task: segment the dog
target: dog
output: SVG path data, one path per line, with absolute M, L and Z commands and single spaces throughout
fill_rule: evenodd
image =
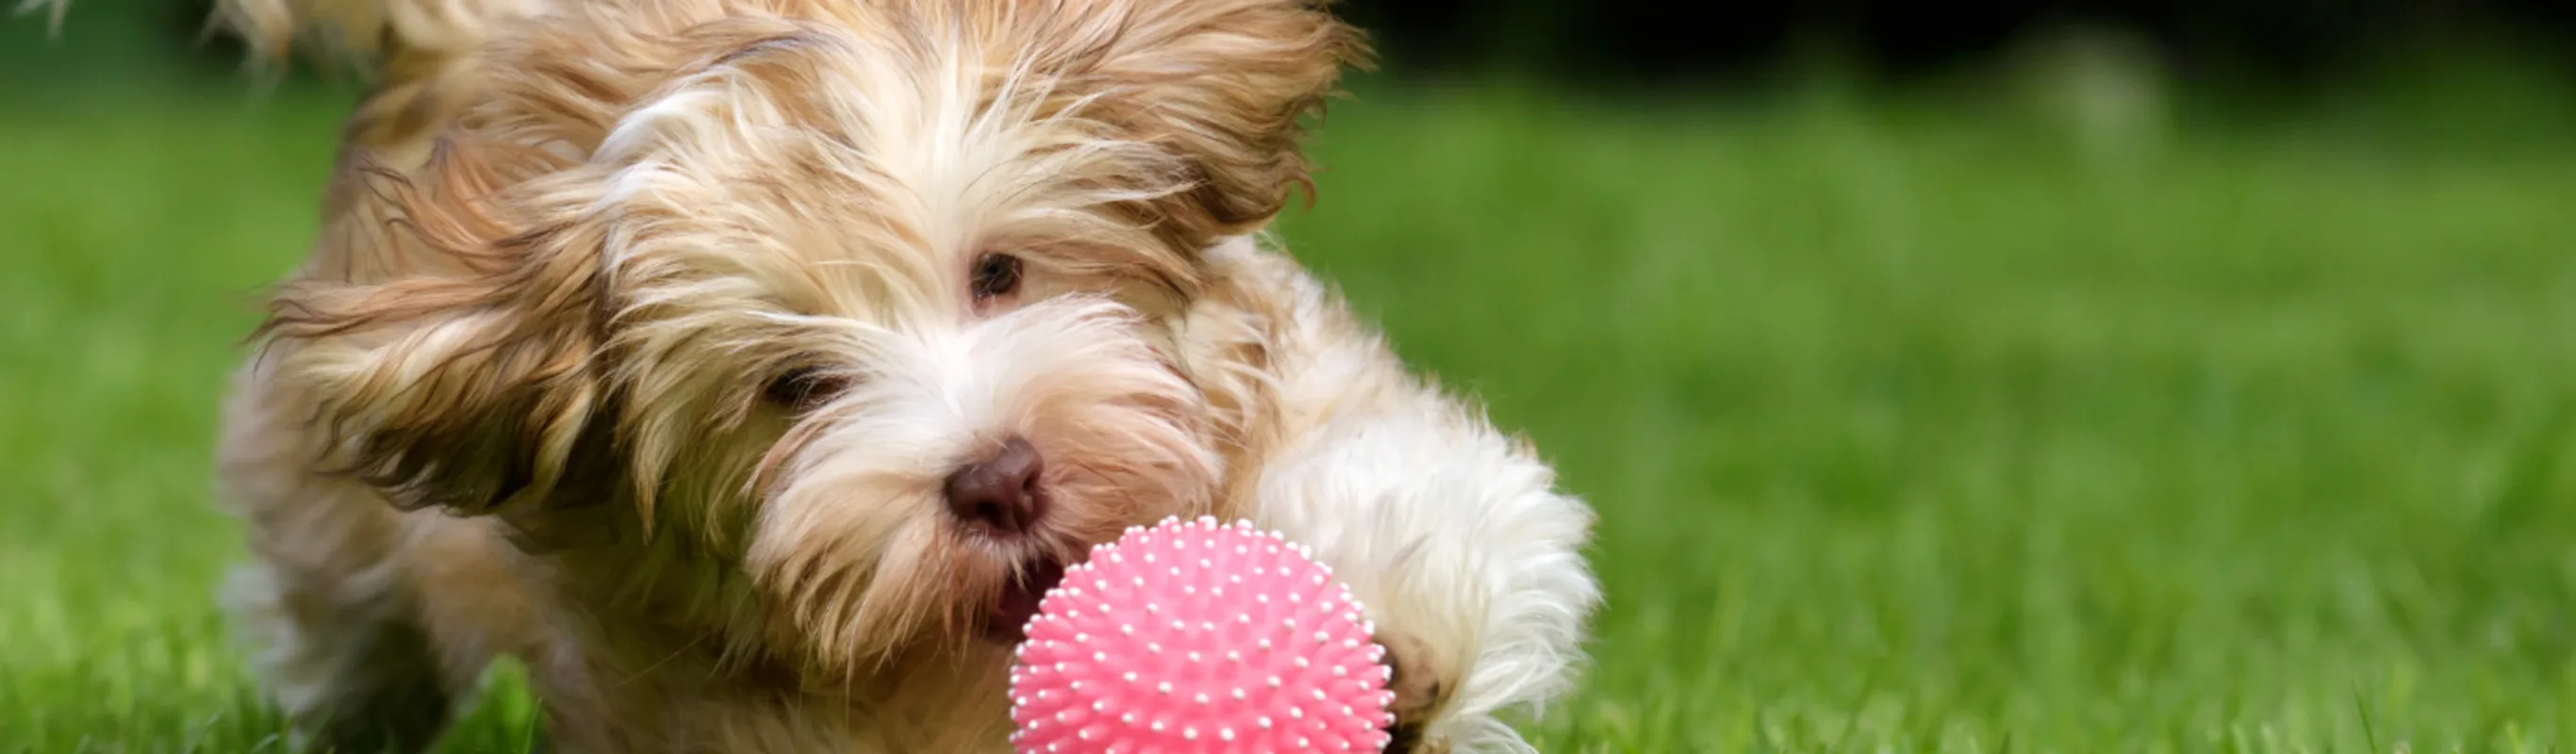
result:
M 433 743 L 497 657 L 524 662 L 550 747 L 567 752 L 1007 751 L 1010 651 L 1041 595 L 1094 545 L 1169 516 L 1245 519 L 1305 544 L 1354 589 L 1393 668 L 1392 751 L 1528 751 L 1507 719 L 1540 710 L 1572 688 L 1601 591 L 1584 558 L 1595 517 L 1523 440 L 1495 428 L 1474 404 L 1411 372 L 1331 288 L 1294 263 L 1265 228 L 1310 182 L 1301 126 L 1369 56 L 1363 36 L 1314 0 L 224 0 L 219 19 L 270 60 L 311 45 L 367 63 L 371 86 L 348 119 L 312 253 L 276 287 L 224 409 L 217 476 L 255 557 L 224 585 L 225 602 L 298 746 L 417 752 Z

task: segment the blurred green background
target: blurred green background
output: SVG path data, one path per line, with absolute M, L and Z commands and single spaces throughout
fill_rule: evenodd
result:
M 1296 253 L 1334 279 L 1421 369 L 1489 401 L 1499 422 L 1528 433 L 1603 516 L 1592 557 L 1609 593 L 1583 690 L 1526 727 L 1544 751 L 2556 752 L 2576 741 L 2576 219 L 2576 109 L 2565 12 L 2554 4 L 1869 5 L 1726 6 L 1699 20 L 1641 3 L 1425 3 L 1351 3 L 1351 16 L 1381 29 L 1389 66 L 1358 81 L 1319 135 L 1320 202 L 1284 222 Z M 209 596 L 222 567 L 239 556 L 236 526 L 206 508 L 213 411 L 259 288 L 301 256 L 352 77 L 308 68 L 281 80 L 242 75 L 237 45 L 194 42 L 201 5 L 143 1 L 78 3 L 52 42 L 38 17 L 0 31 L 0 626 L 0 751 L 274 751 L 279 724 L 247 683 Z M 522 749 L 530 706 L 507 678 L 454 736 L 455 752 Z

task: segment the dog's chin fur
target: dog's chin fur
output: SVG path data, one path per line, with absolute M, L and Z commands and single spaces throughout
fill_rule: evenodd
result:
M 227 587 L 264 681 L 307 742 L 414 750 L 433 740 L 491 658 L 526 661 L 555 747 L 570 751 L 961 751 L 1006 749 L 1008 644 L 1035 595 L 1090 546 L 1170 515 L 1249 518 L 1311 545 L 1362 597 L 1396 668 L 1398 749 L 1426 751 L 1526 749 L 1501 715 L 1536 708 L 1568 688 L 1598 591 L 1580 556 L 1592 519 L 1525 447 L 1446 394 L 1409 376 L 1378 338 L 1258 234 L 1307 180 L 1298 127 L 1361 54 L 1356 33 L 1301 0 L 618 0 L 231 0 L 223 17 L 265 51 L 316 38 L 372 63 L 379 84 L 352 117 L 315 254 L 275 292 L 263 348 L 236 376 L 220 472 L 259 558 Z M 943 484 L 1013 442 L 1036 451 L 1044 513 L 1022 531 L 997 531 L 951 509 Z

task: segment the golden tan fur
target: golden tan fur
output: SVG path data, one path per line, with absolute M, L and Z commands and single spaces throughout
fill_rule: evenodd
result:
M 1591 519 L 1526 452 L 1469 409 L 1407 376 L 1382 345 L 1289 261 L 1248 241 L 1308 182 L 1299 128 L 1362 53 L 1357 33 L 1299 0 L 1068 0 L 1024 3 L 915 0 L 233 0 L 224 18 L 270 52 L 307 37 L 371 62 L 381 81 L 353 116 L 313 257 L 274 294 L 263 352 L 243 368 L 228 416 L 222 472 L 260 560 L 231 589 L 271 687 L 303 735 L 326 743 L 422 746 L 491 657 L 528 661 L 554 743 L 566 751 L 968 751 L 1003 747 L 1007 643 L 988 640 L 999 596 L 1126 528 L 1172 515 L 1248 516 L 1307 540 L 1355 583 L 1398 666 L 1400 742 L 1424 750 L 1515 748 L 1519 741 L 1493 715 L 1561 692 L 1596 592 L 1578 556 Z M 942 511 L 940 479 L 1019 437 L 1044 454 L 1050 515 L 1024 538 L 985 537 Z M 990 254 L 1020 259 L 1025 278 L 1005 296 L 969 290 Z M 832 387 L 810 403 L 780 404 L 776 384 L 793 373 Z M 1401 473 L 1339 457 L 1434 454 Z

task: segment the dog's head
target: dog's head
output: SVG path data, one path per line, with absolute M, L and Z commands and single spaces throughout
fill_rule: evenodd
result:
M 829 3 L 678 0 L 624 9 L 577 3 L 496 43 L 478 72 L 477 106 L 443 137 L 426 164 L 351 182 L 351 203 L 316 266 L 278 294 L 271 322 L 286 375 L 317 397 L 347 466 L 403 504 L 503 518 L 541 546 L 662 549 L 624 577 L 740 585 L 674 610 L 730 604 L 734 636 L 818 671 L 860 672 L 900 651 L 979 634 L 1009 639 L 1068 560 L 1129 526 L 1206 509 L 1221 473 L 1200 390 L 1174 357 L 1170 322 L 1199 293 L 1201 248 L 1266 223 L 1305 180 L 1297 120 L 1317 105 L 1358 48 L 1352 31 L 1300 0 L 1103 0 Z M 567 544 L 622 517 L 655 543 Z

